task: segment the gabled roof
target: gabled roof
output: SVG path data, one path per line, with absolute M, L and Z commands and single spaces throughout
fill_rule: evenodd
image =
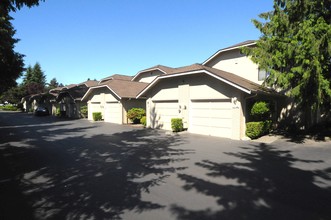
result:
M 173 68 L 161 65 L 158 65 L 151 67 L 138 72 L 132 79 L 133 82 L 138 76 L 139 76 L 143 73 L 153 71 L 158 70 L 163 73 L 165 74 L 170 73 L 172 72 Z
M 101 84 L 105 82 L 105 81 L 117 79 L 115 80 L 118 80 L 131 81 L 133 77 L 131 76 L 124 75 L 118 74 L 114 74 L 114 75 L 101 79 L 98 84 Z
M 240 47 L 244 47 L 256 45 L 256 41 L 254 40 L 249 40 L 242 42 L 219 50 L 205 61 L 201 64 L 205 65 L 214 58 L 220 54 L 224 52 L 232 50 L 242 48 Z
M 98 84 L 98 81 L 94 80 L 87 80 L 87 81 L 77 84 L 77 86 L 84 85 L 86 85 L 86 87 L 90 87 L 94 86 Z
M 149 84 L 147 83 L 137 82 L 133 81 L 129 81 L 123 80 L 114 79 L 105 82 L 96 86 L 89 88 L 89 89 L 86 93 L 82 99 L 83 100 L 87 99 L 88 95 L 92 92 L 90 91 L 101 88 L 107 88 L 115 94 L 118 99 L 127 98 L 136 98 L 137 94 L 142 90 Z
M 71 85 L 67 85 L 63 87 L 62 86 L 62 90 L 64 90 L 72 88 L 78 85 L 76 84 L 69 84 Z
M 66 96 L 70 96 L 73 100 L 81 100 L 84 95 L 90 87 L 95 86 L 98 84 L 98 81 L 92 80 L 87 80 L 87 81 L 77 84 L 71 84 L 70 87 L 67 88 L 62 90 L 61 91 L 57 97 L 57 100 L 59 100 Z
M 137 98 L 141 97 L 143 94 L 151 88 L 159 81 L 166 78 L 176 77 L 186 75 L 190 75 L 203 73 L 215 78 L 244 92 L 249 94 L 254 93 L 263 93 L 270 94 L 275 92 L 251 81 L 234 74 L 228 72 L 198 64 L 193 64 L 193 65 L 176 68 L 170 73 L 159 76 L 155 79 L 144 89 L 137 95 Z

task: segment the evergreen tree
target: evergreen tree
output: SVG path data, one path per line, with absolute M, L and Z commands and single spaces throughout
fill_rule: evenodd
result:
M 13 12 L 19 9 L 25 5 L 29 7 L 36 5 L 38 5 L 40 0 L 1 0 L 0 3 L 0 65 L 0 71 L 1 75 L 0 80 L 0 94 L 12 87 L 16 85 L 16 79 L 21 76 L 24 69 L 24 64 L 23 55 L 14 51 L 15 44 L 20 40 L 14 38 L 15 32 L 16 32 L 11 23 L 13 19 L 8 13 Z
M 298 107 L 305 113 L 306 119 L 306 125 L 309 126 L 316 121 L 320 112 L 329 113 L 331 100 L 331 12 L 331 0 L 274 0 L 274 6 L 273 11 L 260 14 L 259 17 L 264 21 L 252 20 L 256 27 L 261 31 L 262 35 L 257 42 L 257 47 L 244 49 L 244 52 L 251 56 L 253 61 L 259 64 L 260 68 L 268 70 L 270 74 L 265 83 L 270 86 L 280 89 L 286 94 L 293 97 Z
M 57 80 L 58 79 L 55 78 L 51 79 L 49 84 L 48 85 L 47 91 L 48 89 L 48 91 L 55 88 L 60 87 L 60 85 Z
M 46 77 L 44 73 L 41 68 L 40 64 L 37 62 L 33 67 L 29 66 L 28 67 L 26 71 L 26 73 L 23 80 L 23 86 L 26 88 L 27 94 L 34 94 L 41 93 L 45 91 L 46 79 Z
M 23 55 L 20 54 L 14 51 L 14 46 L 18 41 L 18 39 L 14 39 L 15 31 L 11 23 L 12 18 L 9 14 L 8 9 L 4 7 L 2 1 L 0 3 L 0 63 L 0 69 L 1 73 L 0 82 L 0 94 L 10 88 L 16 85 L 16 79 L 21 76 L 22 71 L 24 70 L 23 65 L 24 67 L 23 60 Z

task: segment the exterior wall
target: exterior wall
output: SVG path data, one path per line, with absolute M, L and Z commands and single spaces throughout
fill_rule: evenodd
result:
M 105 100 L 105 94 L 110 92 L 109 89 L 105 88 L 101 88 L 93 90 L 92 91 L 90 95 L 89 95 L 87 103 L 88 105 L 88 120 L 93 120 L 93 116 L 92 115 L 93 112 L 101 112 L 103 116 L 104 114 L 104 106 L 106 101 Z
M 163 74 L 164 73 L 158 70 L 154 70 L 154 71 L 145 72 L 140 74 L 134 81 L 141 82 L 150 83 L 158 76 Z
M 132 108 L 142 108 L 146 110 L 146 100 L 144 99 L 124 99 L 123 101 L 122 99 L 123 109 L 123 118 L 122 120 L 124 124 L 127 124 L 132 122 L 127 118 L 127 112 Z
M 212 67 L 213 68 L 218 69 L 235 74 L 239 76 L 247 79 L 258 84 L 262 84 L 264 80 L 260 81 L 258 79 L 258 73 L 259 69 L 257 64 L 253 63 L 250 58 L 245 55 L 240 53 L 240 49 L 236 49 L 234 50 L 226 51 L 221 53 L 206 64 L 206 66 Z
M 119 100 L 108 88 L 101 88 L 97 89 L 94 89 L 91 93 L 88 98 L 88 119 L 93 121 L 93 112 L 101 112 L 103 119 L 107 122 L 116 123 L 120 124 L 127 123 L 126 114 L 127 110 L 124 108 L 130 108 L 128 107 L 137 105 L 134 103 L 139 103 L 139 100 L 129 100 L 123 99 Z M 140 101 L 140 103 L 141 107 L 145 105 L 145 101 Z M 117 109 L 112 109 L 115 107 Z
M 156 110 L 156 106 L 158 102 L 169 103 L 169 107 L 177 105 L 178 109 L 175 111 L 178 118 L 183 118 L 184 127 L 188 127 L 188 131 L 190 131 L 190 114 L 192 114 L 190 107 L 192 105 L 192 101 L 209 100 L 212 102 L 223 101 L 231 102 L 230 114 L 232 114 L 232 133 L 230 138 L 235 139 L 239 139 L 244 137 L 245 129 L 245 121 L 242 106 L 242 94 L 243 92 L 216 79 L 204 74 L 197 74 L 195 75 L 190 75 L 164 79 L 152 88 L 147 96 L 146 104 L 147 112 L 146 110 L 147 120 L 147 127 L 157 128 L 161 126 L 157 122 L 159 119 Z M 170 130 L 169 126 L 164 128 L 163 129 Z M 169 111 L 173 111 L 172 107 Z

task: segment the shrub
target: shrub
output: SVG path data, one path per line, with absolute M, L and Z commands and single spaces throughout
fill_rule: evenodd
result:
M 61 117 L 61 112 L 60 108 L 56 108 L 55 115 L 55 116 L 60 117 Z
M 183 123 L 181 118 L 172 118 L 171 121 L 171 127 L 173 132 L 176 132 L 183 131 Z
M 102 119 L 102 113 L 100 112 L 93 112 L 92 114 L 94 122 L 95 121 L 101 121 Z
M 267 121 L 251 122 L 246 123 L 246 134 L 249 138 L 254 139 L 255 139 L 269 133 L 272 123 L 272 121 L 270 120 L 265 120 Z
M 4 105 L 6 106 L 2 106 L 1 109 L 5 111 L 16 111 L 19 109 L 15 106 L 11 105 Z
M 146 116 L 144 116 L 140 119 L 140 123 L 145 127 L 146 127 Z
M 83 105 L 80 109 L 81 116 L 84 118 L 87 118 L 88 116 L 88 107 L 85 105 L 84 107 Z
M 258 121 L 266 120 L 269 119 L 270 115 L 270 111 L 269 104 L 265 103 L 267 102 L 260 101 L 253 104 L 251 111 L 251 115 Z
M 129 110 L 127 114 L 127 118 L 131 120 L 134 124 L 136 124 L 140 123 L 140 119 L 144 116 L 146 115 L 146 113 L 144 109 L 142 108 L 133 108 Z

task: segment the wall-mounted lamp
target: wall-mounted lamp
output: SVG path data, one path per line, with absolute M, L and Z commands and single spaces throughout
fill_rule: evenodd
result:
M 232 100 L 233 104 L 235 104 L 236 105 L 238 100 L 237 97 L 233 97 Z

